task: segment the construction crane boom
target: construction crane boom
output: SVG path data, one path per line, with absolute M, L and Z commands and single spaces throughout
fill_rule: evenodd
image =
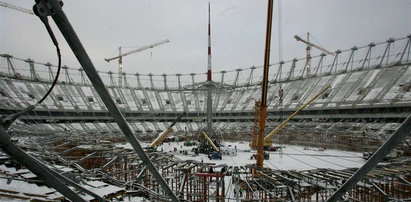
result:
M 332 87 L 329 84 L 327 87 L 322 90 L 308 101 L 304 104 L 292 114 L 285 120 L 281 123 L 264 138 L 264 146 L 270 146 L 271 144 L 271 140 L 274 135 L 278 133 L 281 129 L 287 125 L 289 121 L 293 118 L 300 112 L 314 101 L 322 94 Z
M 316 48 L 326 53 L 331 55 L 335 55 L 336 54 L 332 52 L 327 50 L 326 49 L 319 46 L 308 41 L 303 39 L 297 35 L 295 35 L 294 38 L 298 41 L 300 41 L 308 45 L 309 46 Z
M 138 52 L 161 45 L 170 41 L 167 39 L 162 41 L 148 45 L 134 50 L 132 50 L 122 54 L 121 51 L 121 47 L 119 47 L 119 55 L 115 57 L 109 58 L 107 58 L 103 59 L 107 62 L 110 62 L 111 60 L 118 59 L 118 86 L 122 87 L 123 82 L 122 81 L 123 72 L 122 71 L 122 57 Z
M 171 42 L 168 39 L 155 43 L 145 46 L 139 48 L 134 50 L 129 51 L 125 53 L 119 55 L 115 57 L 109 58 L 107 58 L 103 59 L 107 62 L 110 62 L 112 60 L 118 59 L 125 56 L 138 52 L 151 48 L 155 48 L 153 47 L 158 46 L 168 42 Z
M 265 131 L 266 122 L 267 106 L 267 101 L 269 73 L 270 55 L 271 40 L 272 22 L 274 0 L 268 0 L 267 15 L 266 35 L 266 39 L 264 57 L 263 79 L 261 83 L 262 88 L 261 93 L 260 109 L 259 128 L 257 138 L 257 151 L 256 166 L 262 168 L 263 166 L 263 135 Z M 256 173 L 253 171 L 254 175 Z
M 0 6 L 1 6 L 12 9 L 22 12 L 29 14 L 34 15 L 34 12 L 31 10 L 24 8 L 20 7 L 10 4 L 3 2 L 0 1 Z
M 179 121 L 180 121 L 182 116 L 186 114 L 186 112 L 181 113 L 173 122 L 172 122 L 168 128 L 164 131 L 152 142 L 150 146 L 153 147 L 157 147 L 166 137 L 169 133 L 173 132 L 173 131 L 172 127 Z
M 206 132 L 202 131 L 201 132 L 201 133 L 206 140 L 207 140 L 210 145 L 215 151 L 219 152 L 219 149 L 217 147 L 209 137 Z

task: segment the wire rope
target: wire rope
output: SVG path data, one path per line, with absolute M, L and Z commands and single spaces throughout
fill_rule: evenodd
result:
M 320 167 L 314 166 L 308 163 L 293 157 L 291 155 L 285 154 L 283 154 L 297 161 L 309 166 L 317 169 Z
M 8 127 L 17 119 L 22 115 L 27 113 L 31 111 L 41 104 L 49 95 L 57 83 L 60 74 L 61 66 L 61 55 L 59 46 L 54 34 L 48 22 L 48 21 L 47 17 L 40 17 L 41 20 L 45 26 L 49 35 L 52 40 L 54 45 L 55 45 L 58 58 L 58 68 L 57 73 L 55 77 L 51 86 L 50 87 L 40 100 L 39 100 L 33 105 L 31 105 L 11 115 L 6 119 L 5 119 L 3 124 L 7 127 Z
M 298 150 L 292 147 L 288 147 L 296 151 L 307 155 L 313 158 L 315 158 L 322 161 L 335 165 L 340 166 L 338 167 L 348 168 L 349 168 L 349 167 L 335 163 L 324 159 L 320 158 L 316 156 L 309 155 L 308 153 Z M 334 156 L 337 158 L 340 158 L 336 156 Z
M 278 0 L 278 30 L 280 31 L 278 31 L 279 53 L 279 61 L 282 61 L 283 44 L 282 29 L 282 0 Z

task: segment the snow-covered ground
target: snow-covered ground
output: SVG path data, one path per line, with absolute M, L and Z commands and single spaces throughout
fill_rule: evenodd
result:
M 269 152 L 270 156 L 269 160 L 264 160 L 264 166 L 274 169 L 291 170 L 306 170 L 320 168 L 343 169 L 348 168 L 359 167 L 364 164 L 361 153 L 350 152 L 330 149 L 326 149 L 322 152 L 320 148 L 305 148 L 300 146 L 290 145 L 280 145 L 283 147 L 282 151 Z M 192 151 L 194 146 L 184 146 L 182 142 L 171 142 L 169 143 L 164 143 L 157 148 L 158 151 L 161 151 L 175 154 L 176 157 L 182 160 L 195 160 L 206 163 L 215 163 L 216 165 L 223 164 L 234 166 L 242 166 L 248 164 L 254 164 L 255 160 L 250 158 L 252 154 L 257 152 L 249 149 L 248 142 L 224 142 L 225 146 L 229 146 L 233 148 L 237 148 L 237 156 L 223 156 L 221 160 L 209 159 L 206 154 L 200 154 L 196 156 Z M 117 145 L 126 148 L 133 148 L 128 143 L 124 145 Z M 188 151 L 186 155 L 179 151 Z M 143 147 L 148 145 L 148 143 L 142 143 Z

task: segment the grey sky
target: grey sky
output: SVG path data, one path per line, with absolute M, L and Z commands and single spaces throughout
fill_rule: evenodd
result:
M 206 73 L 207 63 L 207 8 L 208 0 L 110 0 L 66 0 L 63 8 L 70 21 L 83 43 L 97 69 L 103 71 L 117 71 L 117 62 L 106 63 L 103 59 L 118 54 L 118 46 L 138 47 L 166 39 L 171 42 L 152 49 L 124 57 L 124 71 L 130 73 L 166 73 L 170 74 L 181 73 Z M 365 45 L 372 41 L 377 42 L 384 41 L 391 37 L 403 37 L 411 33 L 411 0 L 295 0 L 282 1 L 283 37 L 283 59 L 288 60 L 297 57 L 305 57 L 305 45 L 292 38 L 296 34 L 301 35 L 309 31 L 327 50 L 347 49 L 355 45 Z M 262 65 L 264 48 L 267 0 L 211 0 L 213 70 L 218 71 Z M 43 25 L 36 17 L 0 6 L 0 53 L 6 53 L 22 58 L 31 58 L 40 62 L 50 62 L 56 65 L 56 53 Z M 80 67 L 74 56 L 52 21 L 55 32 L 62 47 L 63 63 L 70 67 L 76 68 Z M 271 62 L 278 62 L 278 8 L 275 9 L 274 15 Z M 23 1 L 1 0 L 5 2 L 30 9 L 35 1 Z M 315 49 L 312 54 L 320 54 Z M 275 7 L 279 1 L 275 1 Z

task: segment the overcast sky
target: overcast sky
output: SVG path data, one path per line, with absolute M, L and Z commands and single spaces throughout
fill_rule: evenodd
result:
M 116 61 L 105 63 L 104 58 L 116 56 L 119 46 L 125 46 L 124 50 L 130 50 L 169 38 L 170 42 L 154 48 L 127 56 L 123 58 L 124 71 L 128 73 L 152 73 L 159 74 L 192 73 L 205 73 L 207 68 L 207 0 L 66 0 L 63 9 L 77 33 L 97 69 L 101 71 L 117 71 Z M 325 48 L 332 51 L 339 49 L 348 49 L 355 45 L 365 45 L 371 42 L 381 42 L 391 37 L 398 38 L 411 34 L 411 0 L 290 0 L 286 1 L 282 0 L 282 12 L 283 60 L 289 60 L 295 57 L 305 57 L 305 45 L 295 40 L 294 35 L 303 35 L 308 32 Z M 213 71 L 229 70 L 263 65 L 267 4 L 267 0 L 211 0 L 211 14 Z M 6 53 L 21 58 L 31 58 L 35 61 L 57 63 L 56 54 L 45 28 L 37 17 L 0 6 L 0 53 Z M 63 64 L 75 68 L 81 67 L 52 21 L 54 29 L 62 48 Z M 271 63 L 278 62 L 278 1 L 275 1 L 272 42 Z M 7 3 L 31 9 L 35 0 L 15 1 L 11 0 L 1 0 Z M 313 55 L 320 54 L 319 50 L 314 50 Z

